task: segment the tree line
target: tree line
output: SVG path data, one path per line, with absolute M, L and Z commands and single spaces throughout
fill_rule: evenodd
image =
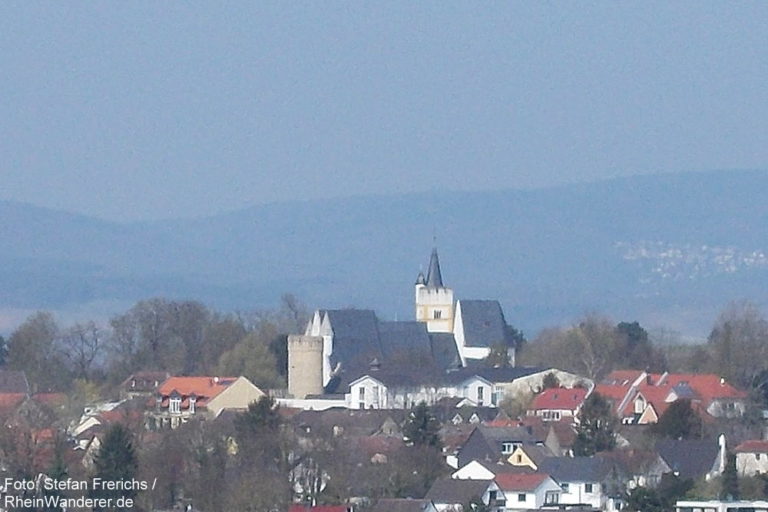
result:
M 285 294 L 276 309 L 247 313 L 224 313 L 213 310 L 197 301 L 156 298 L 140 301 L 123 313 L 113 316 L 105 326 L 92 321 L 80 322 L 66 327 L 61 325 L 50 312 L 40 311 L 31 315 L 12 333 L 2 346 L 2 364 L 7 369 L 25 371 L 33 391 L 73 391 L 84 384 L 114 386 L 136 371 L 145 370 L 166 371 L 174 375 L 211 375 L 246 376 L 261 388 L 284 387 L 287 370 L 286 335 L 303 329 L 307 319 L 307 308 L 292 295 Z

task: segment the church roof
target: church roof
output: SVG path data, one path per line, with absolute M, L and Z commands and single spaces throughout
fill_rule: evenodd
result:
M 444 286 L 443 284 L 439 262 L 438 254 L 436 248 L 433 248 L 430 259 L 429 267 L 427 276 L 426 285 L 431 288 L 440 288 Z
M 347 364 L 355 362 L 366 364 L 374 358 L 382 358 L 378 327 L 379 323 L 375 314 L 372 310 L 356 309 L 324 310 L 324 312 L 328 317 L 334 336 L 334 346 L 331 361 L 332 366 L 340 362 Z
M 427 331 L 426 323 L 415 321 L 381 321 L 379 324 L 379 331 L 382 349 L 386 358 L 391 358 L 396 359 L 405 357 L 427 359 L 431 357 L 430 337 Z
M 509 344 L 508 328 L 499 302 L 495 300 L 460 300 L 461 319 L 464 332 L 465 344 L 469 347 L 489 347 L 500 344 Z

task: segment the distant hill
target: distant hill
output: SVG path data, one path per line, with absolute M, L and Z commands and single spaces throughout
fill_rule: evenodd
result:
M 730 300 L 747 298 L 764 304 L 768 283 L 768 172 L 730 172 L 654 175 L 528 191 L 454 192 L 269 204 L 202 219 L 121 224 L 9 202 L 0 202 L 0 312 L 47 308 L 75 315 L 105 315 L 126 308 L 141 297 L 160 296 L 194 298 L 218 308 L 244 310 L 275 305 L 281 293 L 292 292 L 312 307 L 372 307 L 384 318 L 411 318 L 414 281 L 421 265 L 426 265 L 435 233 L 445 280 L 459 298 L 500 298 L 509 322 L 531 334 L 542 327 L 567 323 L 590 310 L 607 314 L 618 320 L 638 320 L 649 327 L 663 327 L 695 335 L 706 335 L 718 311 Z

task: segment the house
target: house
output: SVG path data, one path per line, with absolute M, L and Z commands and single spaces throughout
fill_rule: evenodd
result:
M 544 441 L 533 434 L 533 430 L 525 427 L 489 427 L 481 425 L 474 429 L 465 443 L 457 453 L 457 461 L 459 468 L 474 460 L 493 463 L 506 459 L 519 447 L 523 445 L 543 445 Z
M 439 512 L 460 510 L 473 499 L 478 499 L 495 511 L 504 511 L 503 496 L 498 485 L 494 481 L 482 480 L 461 480 L 448 478 L 436 480 L 426 494 L 425 499 L 432 501 Z
M 607 460 L 620 471 L 624 478 L 626 491 L 628 491 L 637 487 L 648 487 L 655 488 L 660 482 L 663 475 L 667 473 L 673 473 L 672 469 L 655 450 L 639 450 L 631 448 L 627 449 L 616 449 L 610 452 L 602 452 L 595 456 Z
M 250 403 L 257 401 L 266 395 L 246 378 L 242 377 L 170 377 L 159 386 L 154 402 L 154 407 L 147 412 L 147 427 L 154 430 L 168 428 L 176 428 L 193 417 L 206 418 L 216 418 L 224 409 L 245 410 Z
M 547 506 L 557 506 L 560 502 L 561 489 L 559 484 L 546 473 L 504 473 L 496 476 L 495 481 L 504 496 L 504 511 L 520 511 L 538 509 Z
M 171 376 L 168 372 L 160 371 L 140 371 L 132 374 L 121 383 L 119 387 L 121 399 L 127 399 L 139 397 L 152 397 L 156 392 L 159 386 Z
M 397 499 L 381 499 L 372 507 L 367 512 L 438 512 L 438 509 L 432 500 L 424 499 L 399 498 Z
M 747 440 L 738 445 L 735 449 L 737 470 L 740 475 L 751 476 L 768 473 L 768 441 L 760 440 Z
M 570 389 L 559 387 L 547 389 L 535 396 L 527 412 L 528 415 L 541 417 L 545 421 L 559 421 L 562 419 L 567 419 L 572 422 L 576 422 L 578 413 L 588 394 L 588 390 L 580 387 L 576 387 Z
M 676 440 L 666 439 L 656 442 L 656 450 L 659 455 L 670 468 L 673 473 L 681 478 L 697 480 L 702 477 L 707 480 L 722 474 L 725 467 L 726 457 L 726 448 L 725 439 L 722 434 L 717 440 Z
M 618 416 L 624 424 L 655 424 L 669 405 L 679 399 L 690 400 L 692 407 L 706 418 L 737 417 L 743 415 L 746 409 L 746 392 L 737 389 L 715 374 L 653 374 L 642 371 L 622 370 L 612 372 L 595 388 L 598 393 L 611 401 Z
M 620 489 L 612 488 L 614 483 L 624 482 L 623 476 L 609 460 L 598 457 L 551 457 L 543 460 L 539 465 L 539 470 L 548 474 L 559 483 L 561 491 L 559 504 L 564 505 L 587 505 L 597 509 L 604 509 L 610 498 L 615 497 L 620 493 Z
M 682 500 L 675 503 L 675 512 L 768 512 L 768 501 L 762 500 L 756 500 L 752 501 L 744 500 L 734 501 L 730 500 L 728 501 L 714 500 L 702 501 Z

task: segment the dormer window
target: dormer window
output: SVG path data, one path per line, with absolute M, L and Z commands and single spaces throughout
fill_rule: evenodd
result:
M 174 392 L 169 398 L 169 413 L 174 414 L 179 414 L 181 409 L 181 397 L 178 393 Z
M 195 413 L 196 401 L 196 397 L 194 394 L 189 396 L 189 412 L 193 414 Z

